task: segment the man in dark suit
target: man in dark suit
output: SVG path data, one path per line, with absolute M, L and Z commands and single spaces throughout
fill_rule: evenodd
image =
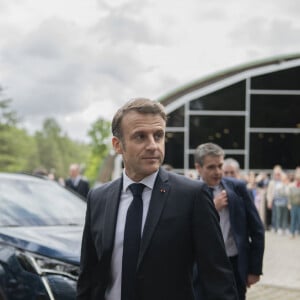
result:
M 230 263 L 226 254 L 217 214 L 205 186 L 198 182 L 165 170 L 161 166 L 164 159 L 166 116 L 163 106 L 157 102 L 142 98 L 138 98 L 130 101 L 118 110 L 112 121 L 112 143 L 116 152 L 122 155 L 125 168 L 120 178 L 94 189 L 89 193 L 82 245 L 80 271 L 77 289 L 77 300 L 193 300 L 192 271 L 195 260 L 201 274 L 199 280 L 207 300 L 237 300 L 237 291 Z M 137 187 L 142 187 L 140 191 L 136 191 Z
M 215 206 L 220 216 L 220 223 L 227 254 L 231 262 L 234 272 L 240 300 L 245 299 L 246 291 L 247 288 L 259 281 L 262 270 L 264 247 L 264 228 L 256 208 L 243 181 L 227 177 L 222 178 L 223 172 L 224 152 L 222 148 L 215 144 L 210 143 L 198 145 L 194 155 L 195 161 L 195 167 L 200 176 L 200 180 L 205 182 L 208 186 L 211 192 Z
M 85 199 L 86 199 L 88 193 L 90 188 L 89 183 L 86 179 L 81 176 L 80 171 L 80 166 L 77 164 L 71 164 L 69 168 L 69 173 L 70 177 L 69 178 L 65 180 L 65 186 L 70 190 L 76 193 Z

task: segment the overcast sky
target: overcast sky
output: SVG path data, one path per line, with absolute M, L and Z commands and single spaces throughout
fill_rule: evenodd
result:
M 22 119 L 22 125 L 32 132 L 41 128 L 42 121 L 48 117 L 55 117 L 64 131 L 72 138 L 86 141 L 86 134 L 91 124 L 100 116 L 110 121 L 116 109 L 130 98 L 140 96 L 156 99 L 190 82 L 212 73 L 245 63 L 278 55 L 300 53 L 300 0 L 184 0 L 46 0 L 0 0 L 0 84 L 4 89 L 4 96 L 13 99 L 13 107 Z

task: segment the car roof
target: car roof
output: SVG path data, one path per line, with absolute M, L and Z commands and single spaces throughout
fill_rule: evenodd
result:
M 14 173 L 0 172 L 0 178 L 7 179 L 21 180 L 28 181 L 35 181 L 48 180 L 45 178 L 29 174 L 21 173 Z

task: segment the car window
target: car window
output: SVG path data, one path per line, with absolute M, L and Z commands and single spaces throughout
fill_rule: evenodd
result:
M 61 225 L 83 224 L 85 215 L 86 205 L 84 201 L 55 182 L 44 180 L 33 180 L 9 178 L 1 178 L 0 183 L 0 226 L 28 226 Z

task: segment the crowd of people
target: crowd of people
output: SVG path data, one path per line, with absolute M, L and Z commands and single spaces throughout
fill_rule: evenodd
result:
M 228 157 L 224 162 L 223 168 L 224 176 L 231 176 L 245 181 L 252 198 L 266 229 L 276 233 L 279 235 L 287 235 L 294 238 L 297 233 L 300 234 L 300 166 L 297 166 L 294 171 L 284 171 L 281 165 L 274 165 L 271 175 L 264 172 L 260 172 L 257 174 L 252 171 L 246 174 L 246 173 L 241 172 L 238 161 Z
M 266 229 L 276 233 L 279 235 L 287 235 L 294 239 L 296 235 L 300 233 L 300 166 L 297 166 L 294 171 L 284 171 L 281 165 L 275 165 L 271 173 L 263 171 L 256 173 L 253 171 L 246 173 L 242 170 L 240 168 L 239 162 L 233 158 L 230 157 L 223 160 L 223 177 L 232 177 L 244 181 L 254 204 Z M 193 174 L 189 177 L 195 178 L 195 174 Z
M 276 165 L 273 169 L 272 175 L 265 191 L 265 196 L 267 207 L 267 215 L 270 219 L 266 222 L 270 230 L 280 235 L 288 234 L 291 238 L 295 237 L 296 233 L 300 234 L 300 167 L 297 167 L 293 173 L 285 173 L 280 165 Z
M 281 235 L 287 235 L 291 238 L 295 238 L 298 233 L 300 236 L 300 165 L 292 173 L 291 171 L 285 172 L 280 165 L 275 165 L 271 174 L 263 171 L 256 173 L 253 170 L 248 173 L 243 172 L 240 168 L 239 162 L 230 157 L 224 159 L 222 168 L 224 177 L 232 177 L 246 182 L 246 184 L 251 197 L 262 221 L 266 229 Z M 88 193 L 91 188 L 88 179 L 82 175 L 82 167 L 77 163 L 72 163 L 69 168 L 69 176 L 66 178 L 56 178 L 54 170 L 47 171 L 43 168 L 36 169 L 33 175 L 45 177 L 49 179 L 58 181 L 59 183 L 86 200 Z M 173 166 L 166 164 L 161 166 L 168 171 L 173 171 Z M 191 172 L 188 177 L 195 178 L 195 174 Z

